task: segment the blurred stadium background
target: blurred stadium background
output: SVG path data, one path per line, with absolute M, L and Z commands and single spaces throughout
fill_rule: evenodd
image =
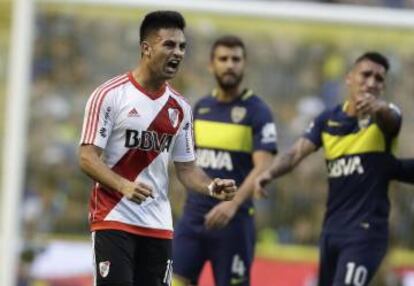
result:
M 18 286 L 91 286 L 91 263 L 87 217 L 89 194 L 91 183 L 78 169 L 76 152 L 86 99 L 95 87 L 112 76 L 132 68 L 138 58 L 138 28 L 142 15 L 151 10 L 161 8 L 162 1 L 153 0 L 154 6 L 141 6 L 90 4 L 70 4 L 65 1 L 34 2 L 34 37 L 32 45 L 33 52 L 29 98 L 27 144 L 23 193 L 15 223 L 20 226 L 20 238 L 24 241 L 19 247 Z M 214 83 L 207 70 L 210 45 L 217 36 L 232 33 L 241 36 L 247 44 L 248 54 L 246 86 L 251 87 L 271 105 L 277 121 L 280 150 L 284 150 L 298 137 L 309 122 L 321 109 L 341 101 L 344 87 L 342 81 L 349 65 L 362 51 L 379 50 L 390 58 L 392 66 L 386 97 L 399 105 L 405 115 L 397 154 L 405 157 L 413 156 L 414 124 L 414 81 L 410 78 L 414 73 L 414 25 L 405 25 L 397 15 L 414 17 L 414 0 L 343 0 L 320 3 L 289 1 L 283 3 L 298 13 L 307 7 L 332 9 L 333 17 L 341 18 L 341 8 L 352 8 L 360 18 L 378 13 L 379 23 L 364 23 L 360 20 L 336 23 L 331 20 L 308 20 L 295 17 L 278 17 L 270 15 L 254 15 L 192 9 L 182 9 L 172 6 L 164 6 L 182 11 L 187 21 L 188 50 L 184 65 L 173 85 L 192 102 L 208 92 Z M 253 286 L 312 286 L 316 278 L 317 245 L 326 197 L 325 166 L 320 154 L 309 157 L 294 173 L 272 185 L 272 196 L 267 200 L 257 201 L 257 260 L 253 272 Z M 393 205 L 391 219 L 391 250 L 373 285 L 396 286 L 414 285 L 414 187 L 393 183 L 390 194 Z M 0 0 L 0 146 L 4 147 L 6 88 L 8 72 L 13 1 Z M 185 193 L 172 174 L 171 193 L 174 217 L 179 217 Z M 210 278 L 203 276 L 200 286 L 213 286 Z M 270 1 L 265 3 L 276 9 L 281 2 Z M 395 19 L 388 23 L 386 14 L 392 12 Z M 232 1 L 233 5 L 258 2 Z

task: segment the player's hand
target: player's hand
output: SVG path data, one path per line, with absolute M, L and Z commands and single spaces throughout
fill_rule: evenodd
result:
M 256 199 L 267 198 L 269 195 L 266 189 L 265 188 L 272 180 L 273 179 L 271 175 L 270 171 L 265 171 L 258 176 L 255 181 L 254 192 L 254 196 Z
M 230 179 L 225 179 L 215 178 L 209 186 L 209 195 L 213 197 L 220 200 L 224 200 L 226 201 L 231 200 L 234 198 L 237 188 L 234 180 Z
M 140 204 L 145 201 L 148 197 L 152 197 L 153 198 L 152 192 L 152 187 L 141 182 L 137 182 L 125 181 L 119 191 L 128 199 L 138 204 Z
M 361 96 L 358 97 L 356 101 L 356 109 L 358 114 L 362 115 L 366 114 L 367 115 L 375 115 L 379 110 L 383 108 L 387 108 L 388 104 L 384 101 L 378 98 L 378 97 L 371 93 L 366 93 Z
M 222 228 L 226 226 L 234 216 L 238 208 L 238 205 L 233 201 L 223 201 L 225 202 L 221 202 L 211 209 L 205 216 L 205 222 L 204 224 L 207 229 Z

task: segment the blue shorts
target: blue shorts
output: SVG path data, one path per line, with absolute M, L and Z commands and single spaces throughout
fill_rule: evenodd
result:
M 327 234 L 321 235 L 320 247 L 319 286 L 367 286 L 373 277 L 386 253 L 388 244 L 387 238 L 381 237 L 370 237 L 358 238 L 341 235 Z
M 206 261 L 210 261 L 212 265 L 215 283 L 216 286 L 229 286 L 233 285 L 242 286 L 246 286 L 250 285 L 250 271 L 254 255 L 255 233 L 254 218 L 246 214 L 242 214 L 238 213 L 225 228 L 217 230 L 206 230 L 203 225 L 204 223 L 204 217 L 197 217 L 185 213 L 175 229 L 173 244 L 173 269 L 174 273 L 191 281 L 196 284 L 198 280 L 200 273 Z

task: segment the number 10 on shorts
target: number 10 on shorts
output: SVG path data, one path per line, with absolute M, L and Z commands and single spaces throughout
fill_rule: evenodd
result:
M 347 262 L 347 269 L 345 279 L 345 285 L 360 286 L 364 286 L 367 279 L 368 272 L 366 267 L 362 265 L 357 265 L 353 262 L 349 262 L 348 264 Z

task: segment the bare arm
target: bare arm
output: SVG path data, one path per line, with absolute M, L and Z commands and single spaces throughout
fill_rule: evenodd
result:
M 234 197 L 236 189 L 235 185 L 234 180 L 231 180 L 216 178 L 213 180 L 207 176 L 207 175 L 202 169 L 195 165 L 195 161 L 191 161 L 189 162 L 175 162 L 175 165 L 177 176 L 181 183 L 187 188 L 198 192 L 207 195 L 209 195 L 221 200 L 230 200 Z
M 148 196 L 152 196 L 152 188 L 142 183 L 138 183 L 132 182 L 126 179 L 114 172 L 104 164 L 101 158 L 103 151 L 102 149 L 93 145 L 81 145 L 79 151 L 79 163 L 81 170 L 93 179 L 112 190 L 118 191 L 124 195 L 129 199 L 137 203 L 140 203 L 145 200 Z
M 254 183 L 257 176 L 271 166 L 272 162 L 274 156 L 270 152 L 262 151 L 257 151 L 253 153 L 253 159 L 254 167 L 249 174 L 245 179 L 239 188 L 237 193 L 233 201 L 238 207 L 246 200 L 252 197 L 254 188 Z
M 226 226 L 234 216 L 238 209 L 242 204 L 243 202 L 252 197 L 253 192 L 254 188 L 254 183 L 255 179 L 260 173 L 264 171 L 270 166 L 272 162 L 273 156 L 270 152 L 264 151 L 256 151 L 252 154 L 253 162 L 254 166 L 239 188 L 233 200 L 228 202 L 222 202 L 214 207 L 206 214 L 205 219 L 205 224 L 207 228 L 220 228 Z
M 207 176 L 207 174 L 195 165 L 195 161 L 191 161 L 189 162 L 174 162 L 175 165 L 177 176 L 181 183 L 187 188 L 204 194 L 209 195 L 208 185 L 212 182 L 211 178 Z
M 273 161 L 272 165 L 268 170 L 264 172 L 259 175 L 255 182 L 255 195 L 260 196 L 266 196 L 266 191 L 265 193 L 264 187 L 268 184 L 274 179 L 292 171 L 303 159 L 316 150 L 316 146 L 308 139 L 304 137 L 298 139 L 290 150 L 277 156 Z

